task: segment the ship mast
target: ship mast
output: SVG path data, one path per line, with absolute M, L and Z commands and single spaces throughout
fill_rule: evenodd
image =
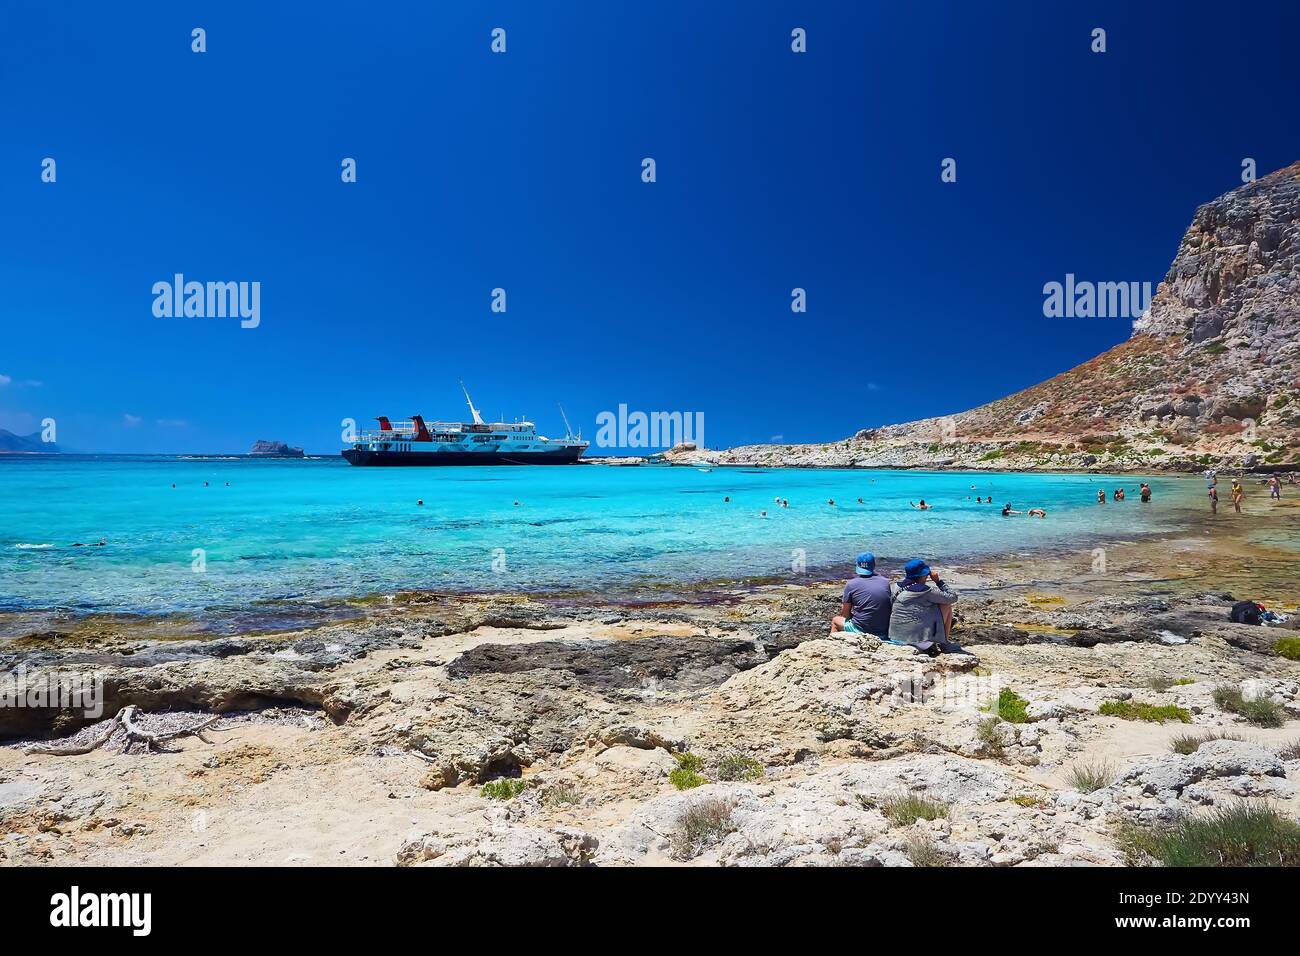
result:
M 557 402 L 557 406 L 560 411 L 566 427 L 566 438 L 573 438 L 574 434 L 563 408 L 561 404 Z
M 479 425 L 484 424 L 480 414 L 473 404 L 467 389 L 462 380 L 461 385 L 471 412 L 474 424 Z

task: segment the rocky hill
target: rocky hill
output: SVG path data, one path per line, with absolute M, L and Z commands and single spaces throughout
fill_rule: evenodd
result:
M 278 441 L 258 440 L 251 445 L 248 455 L 257 457 L 304 458 L 304 449 L 290 446 L 286 443 Z
M 39 432 L 35 432 L 29 435 L 21 436 L 4 429 L 0 429 L 0 454 L 52 454 L 61 451 L 56 444 L 43 442 Z
M 1128 340 L 1080 366 L 1020 392 L 960 414 L 861 431 L 850 440 L 822 445 L 741 447 L 724 452 L 669 453 L 670 460 L 766 465 L 1033 468 L 1165 468 L 1196 471 L 1210 465 L 1275 470 L 1298 467 L 1300 436 L 1300 162 L 1201 205 L 1148 309 Z

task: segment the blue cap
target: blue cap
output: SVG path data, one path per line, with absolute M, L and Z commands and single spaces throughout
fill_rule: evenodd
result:
M 875 558 L 874 554 L 870 552 L 861 552 L 856 559 L 856 573 L 862 576 L 870 576 L 874 574 Z
M 915 558 L 910 560 L 904 565 L 903 572 L 906 577 L 915 580 L 920 580 L 926 578 L 931 572 L 929 566 L 921 559 Z

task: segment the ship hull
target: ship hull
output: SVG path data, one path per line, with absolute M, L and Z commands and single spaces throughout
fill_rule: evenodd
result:
M 350 448 L 342 451 L 342 455 L 350 464 L 358 466 L 484 466 L 573 464 L 577 462 L 584 449 L 577 447 L 535 452 L 471 452 L 449 451 L 425 452 L 384 451 Z

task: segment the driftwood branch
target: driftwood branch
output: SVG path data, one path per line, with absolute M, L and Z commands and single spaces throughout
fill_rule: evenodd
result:
M 145 730 L 136 721 L 142 715 L 136 705 L 129 705 L 121 709 L 86 745 L 62 746 L 43 744 L 32 744 L 26 748 L 25 753 L 65 756 L 85 754 L 104 746 L 119 729 L 125 733 L 123 752 L 129 752 L 133 744 L 144 744 L 146 751 L 154 750 L 169 751 L 162 743 L 184 736 L 196 736 L 208 744 L 213 742 L 202 733 L 219 719 L 219 715 L 211 717 L 191 727 L 166 733 L 155 733 Z
M 25 748 L 25 753 L 32 754 L 63 755 L 79 755 L 88 753 L 104 745 L 121 726 L 121 711 L 88 743 L 78 746 L 62 746 L 46 744 L 32 744 Z

